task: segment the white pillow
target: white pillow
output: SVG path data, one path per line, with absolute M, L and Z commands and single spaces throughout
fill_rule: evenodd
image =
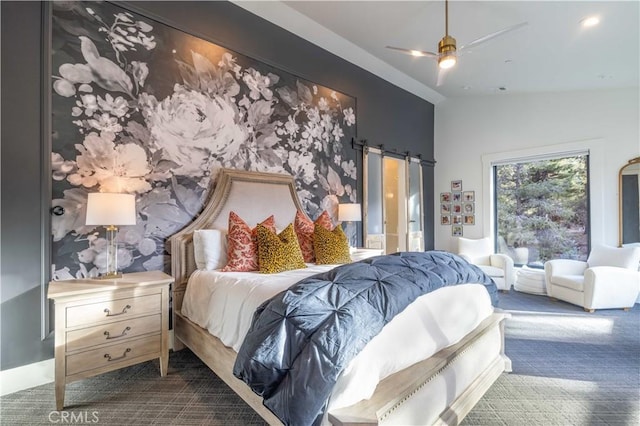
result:
M 610 266 L 636 270 L 638 263 L 640 260 L 640 248 L 634 247 L 626 247 L 620 248 L 602 245 L 598 245 L 593 247 L 587 261 L 589 267 L 606 266 Z
M 227 239 L 226 232 L 219 230 L 212 229 L 210 230 L 195 230 L 193 236 L 195 262 L 198 269 L 213 270 L 223 268 L 227 262 Z

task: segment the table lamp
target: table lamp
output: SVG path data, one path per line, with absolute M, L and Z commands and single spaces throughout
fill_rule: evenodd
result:
M 354 222 L 361 221 L 361 205 L 358 203 L 345 203 L 338 205 L 338 220 L 341 222 L 347 222 L 347 224 Z M 355 247 L 355 241 L 352 241 L 352 237 L 349 237 L 349 243 L 350 247 Z M 354 231 L 354 238 L 356 233 Z
M 107 239 L 107 264 L 106 273 L 99 278 L 107 279 L 120 278 L 122 274 L 118 273 L 116 235 L 118 230 L 117 226 L 122 225 L 136 225 L 135 195 L 131 194 L 113 193 L 104 193 L 96 192 L 88 194 L 86 217 L 86 225 L 100 225 L 105 226 Z

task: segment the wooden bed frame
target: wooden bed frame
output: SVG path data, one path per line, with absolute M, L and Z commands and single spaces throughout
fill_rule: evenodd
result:
M 427 423 L 458 424 L 500 375 L 503 371 L 511 371 L 511 363 L 504 353 L 504 320 L 510 315 L 496 311 L 458 343 L 442 350 L 433 356 L 393 375 L 380 382 L 372 398 L 328 414 L 329 421 L 335 425 L 372 425 L 383 421 L 393 424 L 394 415 L 401 412 L 405 420 L 407 411 L 422 419 L 425 412 L 425 399 L 430 400 L 429 392 L 437 392 L 440 406 L 434 402 L 435 418 L 433 413 L 425 416 L 431 418 Z M 228 214 L 232 209 L 249 223 L 257 223 L 274 213 L 277 228 L 282 229 L 293 221 L 297 210 L 304 211 L 298 198 L 293 177 L 286 175 L 221 169 L 202 213 L 190 224 L 171 238 L 172 274 L 174 278 L 173 299 L 174 350 L 181 350 L 185 345 L 192 351 L 239 396 L 268 423 L 274 425 L 282 424 L 278 418 L 262 404 L 262 399 L 232 373 L 236 353 L 207 331 L 181 315 L 182 302 L 189 276 L 195 269 L 192 234 L 195 229 L 227 229 Z M 452 390 L 456 374 L 453 367 L 464 363 L 474 366 L 474 378 L 461 389 Z M 493 346 L 490 359 L 486 360 L 485 347 Z M 499 341 L 496 349 L 496 337 Z

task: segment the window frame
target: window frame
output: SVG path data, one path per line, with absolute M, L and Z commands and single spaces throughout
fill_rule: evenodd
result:
M 588 150 L 569 153 L 562 153 L 558 155 L 552 155 L 552 154 L 508 161 L 493 162 L 492 167 L 492 171 L 494 192 L 492 201 L 493 205 L 494 226 L 492 234 L 495 252 L 498 253 L 499 224 L 497 220 L 498 216 L 498 205 L 497 200 L 498 194 L 496 189 L 498 181 L 498 168 L 501 166 L 520 164 L 535 163 L 543 161 L 549 161 L 575 157 L 584 157 L 586 177 L 585 189 L 586 203 L 586 218 L 585 229 L 587 233 L 587 246 L 584 260 L 586 260 L 591 250 L 591 216 L 590 169 L 590 162 L 591 156 Z M 526 266 L 539 269 L 543 266 L 528 263 L 522 264 L 516 263 L 514 258 L 514 264 L 519 267 Z
M 588 171 L 589 175 L 589 195 L 590 203 L 588 207 L 590 220 L 590 233 L 589 246 L 592 247 L 597 244 L 603 244 L 607 241 L 606 236 L 606 227 L 605 218 L 607 218 L 605 198 L 605 172 L 606 160 L 604 139 L 598 138 L 552 145 L 545 145 L 537 147 L 486 154 L 482 154 L 482 205 L 481 212 L 484 217 L 475 219 L 482 221 L 482 231 L 484 236 L 493 236 L 496 223 L 493 171 L 493 165 L 503 162 L 512 162 L 526 159 L 567 156 L 586 151 L 589 155 Z

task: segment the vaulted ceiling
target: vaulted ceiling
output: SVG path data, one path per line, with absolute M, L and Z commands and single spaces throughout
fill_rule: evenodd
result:
M 449 5 L 449 34 L 456 38 L 459 47 L 488 34 L 524 22 L 528 24 L 461 53 L 456 66 L 438 79 L 437 61 L 428 57 L 415 57 L 384 48 L 389 45 L 434 52 L 445 31 L 445 9 L 443 0 L 429 1 L 338 1 L 236 2 L 242 7 L 418 95 L 435 103 L 449 97 L 493 94 L 585 90 L 627 87 L 638 91 L 640 76 L 640 1 L 451 1 Z M 581 25 L 581 20 L 594 15 L 601 19 L 598 25 L 586 28 Z

